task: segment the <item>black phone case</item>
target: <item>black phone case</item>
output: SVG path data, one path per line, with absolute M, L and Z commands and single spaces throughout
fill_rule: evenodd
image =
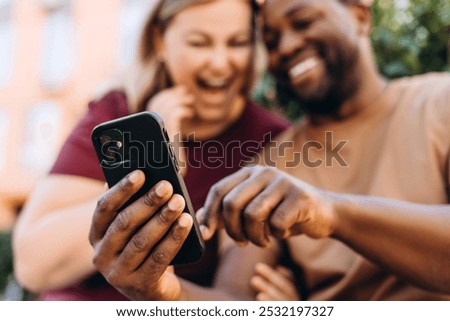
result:
M 176 257 L 172 260 L 171 264 L 183 264 L 195 262 L 202 256 L 205 246 L 199 230 L 198 224 L 195 218 L 195 213 L 188 194 L 183 178 L 180 173 L 176 158 L 162 120 L 155 112 L 142 112 L 100 124 L 92 132 L 92 140 L 108 185 L 111 187 L 132 171 L 139 169 L 145 173 L 146 179 L 144 186 L 123 206 L 126 207 L 149 191 L 151 187 L 161 180 L 167 180 L 172 184 L 174 192 L 183 196 L 186 201 L 185 212 L 189 213 L 194 218 L 194 225 Z

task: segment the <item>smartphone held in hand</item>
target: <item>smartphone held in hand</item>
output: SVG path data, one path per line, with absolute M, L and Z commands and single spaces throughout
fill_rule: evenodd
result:
M 124 206 L 125 207 L 132 203 L 149 191 L 155 184 L 164 179 L 172 184 L 174 194 L 179 194 L 184 197 L 186 204 L 184 211 L 193 217 L 194 225 L 182 247 L 171 264 L 183 264 L 195 262 L 201 257 L 204 251 L 204 243 L 195 217 L 195 213 L 188 194 L 183 178 L 180 173 L 177 160 L 163 123 L 159 115 L 153 112 L 142 112 L 103 123 L 95 127 L 92 133 L 92 140 L 107 182 L 110 187 L 114 185 L 131 172 L 138 169 L 142 170 L 146 177 L 144 185 L 139 190 Z

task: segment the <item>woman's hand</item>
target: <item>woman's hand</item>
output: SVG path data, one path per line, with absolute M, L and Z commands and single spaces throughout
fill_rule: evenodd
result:
M 186 87 L 179 86 L 161 91 L 150 100 L 147 106 L 147 111 L 153 111 L 160 115 L 164 122 L 175 151 L 180 167 L 181 172 L 184 176 L 187 168 L 186 163 L 186 155 L 183 149 L 182 142 L 182 135 L 181 133 L 183 121 L 194 117 L 194 112 L 192 105 L 194 102 L 194 96 L 187 91 Z
M 185 200 L 179 195 L 173 195 L 172 186 L 166 181 L 162 181 L 157 184 L 146 194 L 136 201 L 125 208 L 121 209 L 128 199 L 143 185 L 145 178 L 141 171 L 135 171 L 126 177 L 101 196 L 95 210 L 89 237 L 90 242 L 94 249 L 93 262 L 97 269 L 101 272 L 108 282 L 129 298 L 137 300 L 176 300 L 181 298 L 181 287 L 180 282 L 169 267 L 170 262 L 175 256 L 187 237 L 193 223 L 191 215 L 182 212 L 185 206 Z
M 266 264 L 262 263 L 255 264 L 255 273 L 250 282 L 250 286 L 255 292 L 255 299 L 259 301 L 296 301 L 301 299 L 297 289 L 294 276 L 292 271 L 282 266 L 278 266 L 273 268 Z

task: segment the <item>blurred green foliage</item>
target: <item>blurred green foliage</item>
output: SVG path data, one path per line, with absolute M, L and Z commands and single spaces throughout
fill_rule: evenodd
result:
M 372 33 L 372 38 L 376 60 L 381 73 L 389 78 L 408 76 L 434 71 L 449 71 L 448 58 L 448 48 L 450 21 L 450 0 L 404 0 L 400 1 L 384 0 L 379 0 L 374 2 L 372 9 L 374 26 Z
M 420 74 L 432 71 L 450 71 L 448 50 L 450 29 L 450 0 L 375 0 L 372 6 L 373 25 L 372 40 L 376 62 L 381 74 L 390 79 Z M 281 106 L 288 118 L 295 120 L 301 116 L 300 108 L 297 104 L 292 94 L 282 88 L 277 88 L 276 82 L 268 73 L 255 91 L 255 100 L 271 109 Z
M 7 232 L 0 232 L 0 294 L 7 284 L 7 283 L 12 277 L 12 261 L 11 238 L 11 233 Z

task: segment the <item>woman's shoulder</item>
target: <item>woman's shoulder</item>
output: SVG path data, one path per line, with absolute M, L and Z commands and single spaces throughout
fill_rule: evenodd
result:
M 90 101 L 88 107 L 88 115 L 95 116 L 102 118 L 102 119 L 107 118 L 113 119 L 125 116 L 129 114 L 128 102 L 126 96 L 124 92 L 120 90 L 111 90 L 99 98 L 94 100 Z

